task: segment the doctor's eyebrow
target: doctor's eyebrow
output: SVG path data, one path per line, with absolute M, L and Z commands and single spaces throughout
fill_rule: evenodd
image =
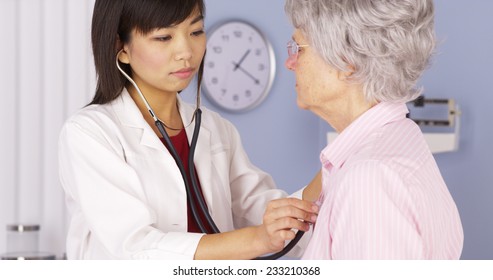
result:
M 202 15 L 200 15 L 198 16 L 190 22 L 190 26 L 193 25 L 198 22 L 204 20 L 204 16 Z M 168 27 L 165 28 L 173 29 L 176 28 L 178 24 L 174 24 Z
M 192 25 L 204 19 L 204 16 L 202 15 L 197 16 L 193 21 L 192 21 L 190 25 Z

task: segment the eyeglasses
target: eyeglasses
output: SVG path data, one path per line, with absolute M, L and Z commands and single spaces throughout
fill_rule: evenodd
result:
M 304 47 L 308 47 L 310 45 L 303 44 L 305 45 L 300 45 L 295 42 L 296 41 L 290 40 L 287 44 L 287 49 L 289 58 L 292 59 L 296 60 L 298 57 L 299 50 Z

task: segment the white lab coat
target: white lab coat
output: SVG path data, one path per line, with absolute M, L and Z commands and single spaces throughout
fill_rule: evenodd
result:
M 122 95 L 107 105 L 91 105 L 79 111 L 66 122 L 60 134 L 59 151 L 60 179 L 66 194 L 67 205 L 71 218 L 67 240 L 67 258 L 72 259 L 192 259 L 202 234 L 187 233 L 187 210 L 186 192 L 182 178 L 173 158 L 148 124 L 126 90 L 122 90 Z M 271 177 L 251 164 L 242 147 L 238 132 L 231 123 L 209 110 L 203 108 L 202 123 L 194 160 L 202 190 L 210 212 L 218 228 L 223 232 L 261 223 L 266 204 L 271 200 L 287 196 L 283 191 L 276 189 Z M 179 100 L 179 110 L 185 125 L 189 124 L 195 108 Z M 193 122 L 186 130 L 190 142 L 194 127 Z M 301 197 L 301 190 L 293 196 Z

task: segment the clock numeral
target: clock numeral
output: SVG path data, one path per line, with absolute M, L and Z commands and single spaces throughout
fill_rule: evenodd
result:
M 245 93 L 245 95 L 247 98 L 251 98 L 252 96 L 252 92 L 249 90 L 248 89 Z
M 232 33 L 236 36 L 234 37 L 241 38 L 243 36 L 243 32 L 241 31 L 235 31 Z
M 222 92 L 222 96 L 225 96 L 227 92 L 227 89 L 224 89 L 223 87 Z
M 222 40 L 225 42 L 229 42 L 230 38 L 230 36 L 228 35 L 222 35 Z
M 262 63 L 258 65 L 258 70 L 260 71 L 264 71 L 266 68 L 266 66 Z
M 258 56 L 262 55 L 262 49 L 256 49 L 255 51 L 255 55 Z
M 214 85 L 218 84 L 219 81 L 217 77 L 213 77 L 211 81 L 213 85 L 214 83 Z
M 211 61 L 212 62 L 208 62 L 207 65 L 209 68 L 214 68 L 215 67 L 215 63 Z
M 222 48 L 218 46 L 214 46 L 216 47 L 213 47 L 213 51 L 218 54 L 221 54 L 222 52 Z
M 249 38 L 249 42 L 252 43 L 253 42 L 253 38 L 250 36 Z
M 235 94 L 234 96 L 233 94 L 233 100 L 234 102 L 238 102 L 240 99 L 239 95 Z

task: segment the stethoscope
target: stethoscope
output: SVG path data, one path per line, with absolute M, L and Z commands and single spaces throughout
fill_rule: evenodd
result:
M 188 181 L 184 166 L 176 150 L 173 145 L 169 136 L 165 129 L 165 124 L 156 115 L 140 89 L 132 78 L 120 67 L 118 57 L 123 50 L 120 50 L 116 56 L 116 65 L 118 69 L 127 80 L 134 86 L 152 118 L 158 130 L 163 137 L 166 144 L 179 169 L 185 185 L 187 196 L 187 200 L 191 208 L 192 215 L 197 224 L 202 232 L 207 234 L 220 233 L 209 212 L 206 203 L 200 193 L 193 160 L 196 146 L 201 124 L 201 119 L 200 100 L 198 96 L 196 107 L 191 122 L 195 121 L 195 125 L 190 147 L 188 160 L 189 172 L 189 176 L 191 180 L 191 187 Z M 256 260 L 272 260 L 277 259 L 283 256 L 291 250 L 296 245 L 303 235 L 303 231 L 299 230 L 296 234 L 295 238 L 289 242 L 287 246 L 280 251 L 271 255 L 254 258 Z M 194 202 L 197 202 L 201 211 L 206 219 L 207 223 L 212 230 L 212 233 L 208 230 L 199 217 L 199 214 Z M 191 189 L 193 189 L 195 195 L 192 195 Z M 167 127 L 170 129 L 175 129 Z

